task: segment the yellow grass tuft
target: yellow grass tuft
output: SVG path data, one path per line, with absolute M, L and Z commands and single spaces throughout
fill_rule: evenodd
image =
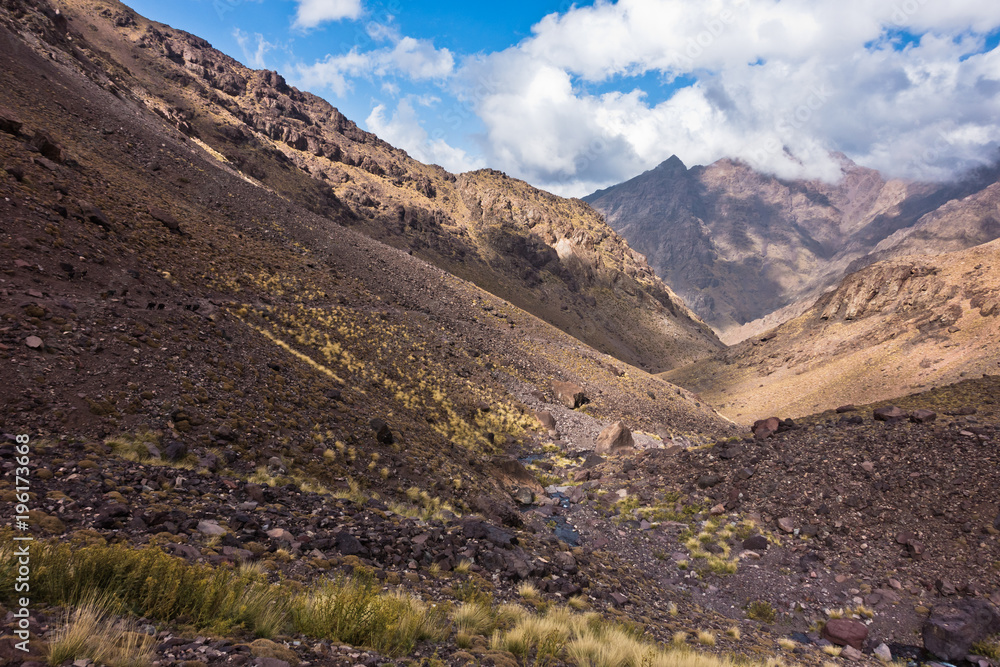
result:
M 49 643 L 49 665 L 57 666 L 68 660 L 88 658 L 98 664 L 104 664 L 110 667 L 145 667 L 152 662 L 155 638 L 139 633 L 135 620 L 116 620 L 111 612 L 112 606 L 106 599 L 92 596 L 73 611 L 66 614 L 63 625 L 54 634 Z

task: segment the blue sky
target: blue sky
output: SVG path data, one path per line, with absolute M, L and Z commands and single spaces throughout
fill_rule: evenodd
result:
M 423 161 L 438 163 L 455 172 L 489 165 L 559 194 L 578 196 L 629 178 L 675 154 L 691 166 L 730 156 L 784 177 L 839 178 L 841 165 L 830 153 L 840 150 L 856 161 L 899 177 L 939 180 L 996 156 L 1000 131 L 1000 3 L 971 0 L 633 0 L 572 3 L 538 0 L 479 5 L 451 0 L 187 0 L 132 0 L 131 6 L 145 16 L 196 34 L 251 67 L 278 70 L 291 83 L 325 97 L 347 116 Z

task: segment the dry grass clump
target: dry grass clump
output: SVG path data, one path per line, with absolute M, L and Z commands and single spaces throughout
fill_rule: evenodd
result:
M 89 659 L 97 664 L 104 664 L 110 667 L 145 667 L 151 664 L 154 653 L 155 639 L 139 632 L 136 621 L 116 619 L 111 610 L 115 607 L 106 599 L 91 598 L 65 614 L 61 627 L 55 631 L 48 644 L 49 652 L 48 661 L 51 666 L 59 665 L 68 660 Z
M 875 617 L 875 611 L 861 604 L 854 607 L 838 608 L 826 610 L 828 618 L 833 619 L 849 618 L 858 619 L 870 619 Z
M 518 587 L 518 594 L 523 598 L 527 600 L 533 600 L 539 597 L 539 591 L 537 587 L 530 582 L 523 582 Z
M 491 649 L 509 651 L 523 661 L 544 664 L 559 660 L 583 667 L 628 667 L 638 665 L 654 667 L 734 667 L 732 660 L 692 651 L 686 644 L 687 633 L 679 632 L 674 635 L 672 649 L 657 645 L 645 639 L 633 628 L 607 622 L 598 613 L 577 614 L 566 608 L 554 608 L 544 615 L 526 615 L 507 631 L 494 631 L 491 640 Z M 699 642 L 705 645 L 714 645 L 715 637 L 711 632 L 703 631 L 698 633 Z
M 296 632 L 315 637 L 322 637 L 358 646 L 365 646 L 390 655 L 400 655 L 411 651 L 418 640 L 443 638 L 445 631 L 443 614 L 414 597 L 401 593 L 383 594 L 375 581 L 368 577 L 353 577 L 323 582 L 305 594 L 296 597 L 291 606 L 291 623 Z
M 286 587 L 268 582 L 261 565 L 253 564 L 231 569 L 189 564 L 154 548 L 135 549 L 125 545 L 94 545 L 72 548 L 68 545 L 39 543 L 32 550 L 34 573 L 31 591 L 39 602 L 78 607 L 59 640 L 57 658 L 87 649 L 86 637 L 94 636 L 109 647 L 124 646 L 138 655 L 134 634 L 128 626 L 110 641 L 99 632 L 118 632 L 108 613 L 94 600 L 113 600 L 141 616 L 169 621 L 185 615 L 196 627 L 224 636 L 247 631 L 263 638 L 291 630 L 312 637 L 320 637 L 371 648 L 392 656 L 410 652 L 418 640 L 443 638 L 448 630 L 443 607 L 432 607 L 408 595 L 394 592 L 384 593 L 371 577 L 359 576 L 326 581 L 292 596 Z M 11 547 L 0 549 L 0 585 L 12 591 L 18 563 Z M 91 657 L 96 662 L 118 665 Z M 120 667 L 132 667 L 132 663 L 122 663 Z
M 151 618 L 169 620 L 182 616 L 190 617 L 195 625 L 222 634 L 242 628 L 264 638 L 277 633 L 284 624 L 287 611 L 287 595 L 253 570 L 232 570 L 188 563 L 154 548 L 136 549 L 124 544 L 106 545 L 96 544 L 75 548 L 67 544 L 39 543 L 32 550 L 33 577 L 32 582 L 33 599 L 52 604 L 79 606 L 95 599 L 113 599 L 138 614 Z M 0 585 L 11 591 L 16 573 L 16 559 L 9 548 L 0 551 Z
M 460 605 L 451 617 L 458 631 L 473 635 L 488 635 L 494 630 L 496 620 L 491 608 L 483 604 L 466 602 Z

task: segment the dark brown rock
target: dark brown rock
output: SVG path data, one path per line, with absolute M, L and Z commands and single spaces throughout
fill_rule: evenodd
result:
M 832 643 L 841 646 L 851 646 L 858 650 L 862 650 L 868 635 L 868 628 L 861 622 L 855 620 L 842 618 L 840 619 L 830 619 L 823 628 L 822 637 Z
M 370 426 L 375 433 L 377 441 L 383 444 L 390 445 L 394 443 L 395 441 L 393 434 L 389 426 L 384 420 L 377 418 L 370 420 Z
M 937 417 L 936 413 L 930 410 L 924 409 L 918 409 L 910 414 L 910 420 L 915 423 L 929 423 L 935 421 Z
M 942 660 L 955 661 L 964 659 L 973 644 L 1000 630 L 1000 609 L 989 601 L 982 599 L 965 599 L 952 603 L 936 605 L 923 625 L 922 634 L 925 649 Z
M 36 131 L 31 139 L 30 144 L 34 147 L 46 158 L 60 164 L 63 160 L 62 150 L 49 136 L 41 132 Z
M 11 134 L 16 136 L 20 133 L 23 123 L 15 118 L 11 112 L 3 108 L 0 108 L 0 132 Z
M 771 417 L 766 419 L 756 421 L 752 427 L 752 431 L 755 438 L 762 439 L 770 437 L 777 433 L 781 424 L 780 420 L 776 417 Z
M 97 225 L 109 231 L 113 231 L 113 226 L 111 222 L 101 209 L 85 201 L 80 201 L 79 205 L 85 220 Z
M 723 479 L 721 476 L 712 474 L 704 475 L 698 478 L 697 484 L 700 488 L 704 489 L 713 487 L 720 483 Z
M 915 560 L 922 558 L 925 550 L 925 546 L 922 542 L 915 540 L 910 540 L 906 546 L 908 555 Z
M 181 233 L 180 223 L 169 213 L 159 208 L 150 208 L 149 211 L 151 217 L 160 222 L 171 231 L 175 233 Z
M 900 408 L 893 406 L 887 406 L 873 410 L 873 418 L 878 421 L 895 421 L 904 419 L 908 417 L 908 413 Z

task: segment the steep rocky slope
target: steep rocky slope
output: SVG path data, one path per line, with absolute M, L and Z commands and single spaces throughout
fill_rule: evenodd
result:
M 718 358 L 664 375 L 701 395 L 710 402 L 721 406 L 723 413 L 743 423 L 778 412 L 790 416 L 809 414 L 826 405 L 881 400 L 956 381 L 965 376 L 997 372 L 1000 355 L 1000 269 L 1000 239 L 966 250 L 933 256 L 913 256 L 876 263 L 845 278 L 835 290 L 824 295 L 806 312 L 770 331 L 732 347 Z
M 378 471 L 385 467 L 396 481 L 421 477 L 430 464 L 446 479 L 475 481 L 472 485 L 438 483 L 446 496 L 474 494 L 485 479 L 470 468 L 480 456 L 498 454 L 536 426 L 518 396 L 535 389 L 550 393 L 553 378 L 578 382 L 591 396 L 590 413 L 652 430 L 665 423 L 681 433 L 727 429 L 725 422 L 672 387 L 589 348 L 525 312 L 402 251 L 386 246 L 342 225 L 352 213 L 335 200 L 324 217 L 243 177 L 196 143 L 95 74 L 85 39 L 43 4 L 17 19 L 35 27 L 33 50 L 4 26 L 3 125 L 0 139 L 4 168 L 3 354 L 10 364 L 2 390 L 6 415 L 39 434 L 73 433 L 104 437 L 119 431 L 159 430 L 204 448 L 236 446 L 235 469 L 248 474 L 277 454 L 288 456 L 329 484 L 345 478 L 379 442 L 368 423 L 381 418 L 405 445 L 364 471 L 372 484 L 382 484 Z M 350 443 L 357 453 L 326 469 L 319 445 Z
M 705 356 L 721 346 L 714 336 L 654 274 L 645 261 L 587 207 L 547 195 L 496 172 L 484 171 L 457 177 L 434 165 L 425 165 L 361 129 L 320 98 L 292 87 L 276 72 L 249 70 L 197 37 L 148 21 L 114 0 L 97 4 L 67 0 L 56 3 L 69 27 L 86 33 L 84 48 L 93 75 L 116 94 L 143 104 L 207 149 L 226 168 L 321 215 L 334 216 L 341 222 L 467 279 L 623 361 L 659 372 Z M 637 316 L 626 327 L 620 313 L 627 310 Z M 587 323 L 594 315 L 602 321 L 598 328 Z
M 848 273 L 883 258 L 959 250 L 996 238 L 1000 230 L 996 221 L 996 169 L 980 169 L 957 183 L 932 185 L 883 179 L 878 172 L 857 166 L 841 155 L 843 177 L 836 185 L 817 181 L 785 181 L 757 172 L 744 163 L 728 160 L 687 169 L 676 157 L 623 184 L 590 195 L 584 199 L 606 215 L 608 222 L 647 257 L 660 276 L 729 342 L 735 342 L 803 312 L 815 297 Z

